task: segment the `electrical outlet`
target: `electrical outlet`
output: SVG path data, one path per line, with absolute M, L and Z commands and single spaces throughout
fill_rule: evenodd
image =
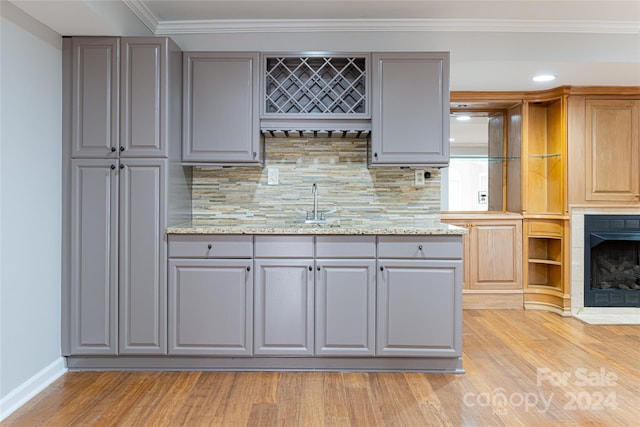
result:
M 279 183 L 279 172 L 278 168 L 268 168 L 268 185 L 278 185 Z
M 424 170 L 415 170 L 415 185 L 418 186 L 424 186 L 425 182 L 425 175 Z

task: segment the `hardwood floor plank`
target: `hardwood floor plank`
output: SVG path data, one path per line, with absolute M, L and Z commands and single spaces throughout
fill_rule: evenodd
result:
M 148 426 L 169 425 L 175 414 L 182 406 L 184 402 L 189 402 L 191 392 L 199 377 L 201 372 L 182 372 L 180 373 L 173 373 L 165 378 L 169 387 L 164 395 L 157 403 L 157 408 L 145 418 L 144 425 Z
M 255 403 L 253 405 L 247 421 L 247 426 L 271 426 L 276 425 L 278 416 L 277 418 L 278 409 L 277 404 L 273 403 Z
M 405 373 L 404 376 L 423 416 L 429 421 L 429 425 L 438 426 L 452 426 L 454 425 L 448 415 L 442 403 L 437 396 L 428 378 L 428 374 Z
M 324 415 L 323 372 L 309 372 L 304 375 L 302 381 L 302 388 L 298 391 L 300 403 L 299 407 L 300 409 L 298 422 L 300 426 L 322 426 L 325 424 Z
M 231 388 L 223 405 L 219 409 L 223 410 L 222 425 L 229 426 L 235 426 L 246 425 L 254 403 L 256 399 L 258 387 L 256 385 L 256 378 L 262 373 L 249 373 L 245 374 L 237 374 Z
M 121 378 L 120 375 L 110 375 L 106 373 L 101 373 L 94 377 L 87 383 L 83 389 L 77 388 L 78 393 L 74 394 L 74 397 L 63 403 L 64 410 L 59 410 L 51 414 L 41 421 L 44 425 L 48 424 L 53 425 L 63 425 L 68 426 L 75 425 L 74 420 L 86 412 L 91 410 L 91 408 L 97 404 L 106 390 Z
M 300 411 L 300 402 L 298 394 L 301 390 L 304 373 L 296 372 L 283 372 L 280 377 L 277 394 L 278 415 L 277 422 L 277 426 L 298 426 Z
M 141 377 L 137 376 L 130 376 L 125 373 L 121 373 L 114 381 L 114 386 L 104 392 L 96 404 L 86 409 L 74 420 L 73 424 L 80 426 L 98 425 L 105 426 L 118 426 L 123 424 L 122 418 L 135 403 L 146 391 L 146 385 L 141 381 Z
M 328 423 L 334 425 L 342 425 L 343 421 L 349 419 L 349 409 L 347 403 L 344 379 L 343 373 L 330 372 L 325 374 L 324 373 L 323 384 L 323 398 L 325 416 Z
M 233 385 L 236 373 L 220 372 L 202 372 L 187 399 L 180 409 L 176 411 L 172 421 L 172 425 L 219 425 L 222 421 L 223 416 L 217 416 L 219 408 L 227 397 Z M 216 419 L 218 424 L 215 423 Z
M 400 373 L 379 373 L 370 377 L 372 395 L 375 397 L 374 404 L 379 407 L 383 415 L 383 422 L 385 426 L 395 425 L 400 426 L 407 425 L 418 422 L 422 425 L 428 424 L 428 420 L 423 415 L 404 375 Z
M 538 311 L 510 310 L 465 310 L 463 317 L 463 374 L 321 372 L 68 372 L 0 424 L 4 426 L 30 427 L 35 426 L 229 426 L 447 426 L 640 426 L 640 325 L 589 325 L 578 320 Z
M 143 390 L 138 399 L 136 399 L 127 411 L 123 415 L 119 424 L 123 426 L 150 425 L 145 422 L 154 416 L 157 412 L 161 411 L 160 403 L 170 390 L 173 384 L 182 373 L 176 372 L 153 372 L 142 375 L 141 383 Z

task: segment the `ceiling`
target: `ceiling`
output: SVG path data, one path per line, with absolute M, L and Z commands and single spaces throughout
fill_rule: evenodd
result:
M 184 50 L 349 51 L 443 50 L 451 52 L 451 90 L 533 90 L 564 85 L 640 85 L 640 0 L 609 1 L 555 0 L 429 0 L 413 1 L 391 0 L 226 0 L 9 0 L 16 6 L 62 35 L 168 35 Z M 532 83 L 530 78 L 541 71 L 558 75 L 556 82 L 542 84 Z

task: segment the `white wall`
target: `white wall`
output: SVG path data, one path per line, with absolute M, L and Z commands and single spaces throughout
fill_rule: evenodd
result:
M 10 3 L 0 1 L 0 257 L 0 420 L 65 370 L 61 354 L 61 176 L 61 84 L 62 38 L 56 33 L 29 17 Z

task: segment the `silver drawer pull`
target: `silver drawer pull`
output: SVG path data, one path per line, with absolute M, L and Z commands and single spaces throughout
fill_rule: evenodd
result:
M 423 245 L 419 245 L 418 248 L 421 252 L 423 249 Z
M 212 244 L 210 244 L 212 243 L 208 244 L 208 246 L 207 246 L 209 250 L 212 249 Z

